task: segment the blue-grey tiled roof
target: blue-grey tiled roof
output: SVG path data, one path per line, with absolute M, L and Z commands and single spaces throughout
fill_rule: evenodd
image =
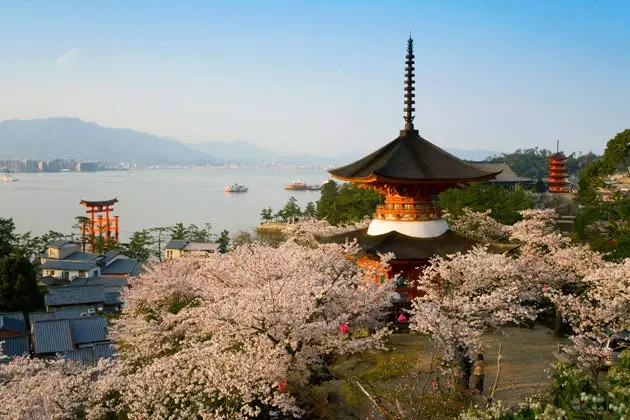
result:
M 49 311 L 45 312 L 34 312 L 29 314 L 29 319 L 31 326 L 32 326 L 34 322 L 41 321 L 52 320 L 56 319 L 56 316 L 54 311 Z
M 73 348 L 72 334 L 69 320 L 51 320 L 49 321 L 38 321 L 33 323 L 34 354 L 56 353 L 74 349 Z
M 23 334 L 27 333 L 26 332 L 26 324 L 24 320 L 9 317 L 0 315 L 0 331 L 5 331 Z
M 101 258 L 101 256 L 97 254 L 90 253 L 78 251 L 76 251 L 64 258 L 62 259 L 65 261 L 82 261 L 87 262 L 97 260 Z
M 109 293 L 105 293 L 105 304 L 112 305 L 117 305 L 122 303 L 121 296 L 122 295 L 118 292 L 107 292 Z
M 69 321 L 75 344 L 77 345 L 81 344 L 97 342 L 106 340 L 106 333 L 107 319 L 102 316 L 94 316 L 89 317 L 70 319 Z
M 5 317 L 19 320 L 23 321 L 25 320 L 24 313 L 22 312 L 0 312 L 0 316 L 4 316 Z
M 97 308 L 94 306 L 87 306 L 84 305 L 80 306 L 72 306 L 55 308 L 54 311 L 56 319 L 68 319 L 81 318 L 82 314 L 90 314 L 90 309 L 96 310 Z
M 122 287 L 128 285 L 128 280 L 123 277 L 106 277 L 99 276 L 88 279 L 87 284 L 98 285 L 102 285 L 106 287 Z
M 92 348 L 88 347 L 89 348 L 84 348 L 65 351 L 63 353 L 59 353 L 61 357 L 67 360 L 71 360 L 85 364 L 93 364 L 94 358 L 94 352 Z
M 96 261 L 78 261 L 56 260 L 48 260 L 42 264 L 41 268 L 45 270 L 56 270 L 79 271 L 87 271 L 97 266 Z
M 190 241 L 182 240 L 170 240 L 167 244 L 165 248 L 166 249 L 175 249 L 180 250 L 184 248 L 188 243 Z
M 115 355 L 116 349 L 114 345 L 110 343 L 105 343 L 101 344 L 95 344 L 93 348 L 94 350 L 95 359 L 98 360 L 102 358 L 110 358 Z
M 101 344 L 96 344 L 92 346 L 68 351 L 61 353 L 61 356 L 68 360 L 72 360 L 87 364 L 95 365 L 99 359 L 105 359 L 114 357 L 115 353 L 115 348 L 113 344 L 109 343 L 103 343 Z
M 135 275 L 139 274 L 140 270 L 140 265 L 137 260 L 129 258 L 120 258 L 115 260 L 110 264 L 101 269 L 101 274 L 104 275 L 122 274 L 129 275 Z
M 62 286 L 51 288 L 49 293 L 45 295 L 45 304 L 49 306 L 76 305 L 94 303 L 101 303 L 105 302 L 105 290 L 103 285 L 71 286 Z
M 104 254 L 104 260 L 106 264 L 111 260 L 120 254 L 119 251 L 112 250 L 114 251 L 109 251 Z
M 25 336 L 0 338 L 0 343 L 2 343 L 2 353 L 7 356 L 13 357 L 16 356 L 20 356 L 29 353 L 29 338 L 26 334 Z

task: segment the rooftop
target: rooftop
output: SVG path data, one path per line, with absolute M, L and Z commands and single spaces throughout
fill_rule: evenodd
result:
M 533 180 L 531 178 L 519 177 L 512 169 L 507 163 L 479 162 L 470 162 L 481 169 L 490 172 L 499 172 L 494 179 L 492 179 L 488 182 L 493 183 L 511 183 L 526 182 L 530 182 Z
M 360 183 L 385 182 L 415 183 L 420 182 L 440 182 L 457 183 L 490 180 L 500 172 L 487 171 L 454 156 L 425 139 L 414 128 L 413 121 L 415 117 L 413 113 L 415 100 L 413 39 L 409 38 L 408 42 L 406 60 L 405 109 L 405 126 L 398 137 L 381 148 L 363 158 L 344 166 L 330 170 L 330 174 L 338 179 Z
M 45 270 L 53 270 L 76 271 L 88 271 L 93 268 L 97 266 L 97 261 L 79 261 L 57 260 L 48 260 L 42 264 L 41 268 Z
M 165 248 L 166 249 L 173 249 L 180 250 L 184 249 L 189 242 L 190 241 L 182 240 L 170 240 L 167 244 Z
M 101 275 L 105 276 L 108 275 L 128 275 L 132 276 L 137 275 L 140 273 L 141 266 L 137 260 L 129 258 L 120 258 L 115 260 L 106 266 L 101 269 Z
M 93 201 L 85 200 L 81 199 L 80 204 L 81 204 L 87 207 L 88 206 L 96 206 L 94 207 L 103 206 L 107 206 L 112 205 L 118 202 L 117 198 L 114 198 L 114 199 L 98 201 Z
M 71 285 L 69 286 L 60 286 L 51 288 L 48 294 L 45 295 L 45 305 L 50 306 L 75 305 L 94 303 L 105 303 L 105 288 L 101 285 L 93 285 L 75 286 Z
M 34 352 L 37 354 L 54 353 L 61 353 L 73 350 L 78 346 L 93 343 L 98 343 L 107 341 L 107 321 L 105 317 L 101 316 L 90 317 L 41 321 L 37 321 L 33 323 Z
M 190 242 L 185 246 L 184 251 L 201 251 L 214 252 L 218 249 L 219 245 L 220 244 L 214 243 L 191 242 Z
M 2 353 L 7 356 L 12 357 L 17 356 L 21 356 L 29 353 L 29 348 L 30 344 L 28 335 L 24 335 L 22 336 L 0 338 L 0 342 L 2 346 Z
M 374 236 L 367 235 L 367 229 L 361 229 L 320 239 L 321 242 L 329 242 L 342 243 L 348 241 L 356 240 L 362 248 L 364 253 L 370 255 L 376 255 L 392 252 L 397 260 L 424 260 L 439 256 L 445 256 L 459 252 L 464 252 L 471 249 L 476 245 L 482 245 L 478 241 L 462 236 L 450 230 L 440 236 L 429 238 L 424 238 L 408 236 L 395 231 L 380 235 Z M 516 245 L 491 244 L 488 249 L 492 252 L 501 253 L 509 251 L 517 247 Z
M 10 332 L 20 334 L 26 334 L 26 324 L 24 319 L 19 319 L 11 317 L 0 315 L 0 331 Z

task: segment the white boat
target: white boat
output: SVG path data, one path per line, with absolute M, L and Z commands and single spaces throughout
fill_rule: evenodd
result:
M 5 174 L 0 175 L 0 182 L 17 182 L 18 180 L 7 173 Z
M 292 183 L 285 186 L 286 191 L 287 190 L 307 190 L 308 186 L 305 182 L 301 181 L 297 180 L 299 181 L 292 181 Z
M 246 192 L 248 191 L 248 187 L 241 185 L 237 183 L 235 183 L 231 185 L 227 185 L 225 188 L 225 192 L 236 193 Z

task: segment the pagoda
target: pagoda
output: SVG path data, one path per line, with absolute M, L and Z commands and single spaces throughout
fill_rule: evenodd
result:
M 385 195 L 384 204 L 378 206 L 368 228 L 335 236 L 324 240 L 330 242 L 341 242 L 355 239 L 365 252 L 358 262 L 363 266 L 375 266 L 380 254 L 392 252 L 396 258 L 390 262 L 389 272 L 380 274 L 389 278 L 398 273 L 400 279 L 397 290 L 404 300 L 412 300 L 417 294 L 413 281 L 432 257 L 464 252 L 477 245 L 477 241 L 461 236 L 450 230 L 448 224 L 443 218 L 436 196 L 444 190 L 468 183 L 488 181 L 500 173 L 488 171 L 455 157 L 422 137 L 414 126 L 414 64 L 413 41 L 410 36 L 407 47 L 404 96 L 404 127 L 397 138 L 365 157 L 347 165 L 328 171 L 335 178 L 356 184 L 360 187 L 373 189 Z
M 557 143 L 557 152 L 549 157 L 549 175 L 548 177 L 549 193 L 566 193 L 570 192 L 568 187 L 566 163 L 567 157 L 565 157 L 563 153 L 559 151 L 559 140 Z

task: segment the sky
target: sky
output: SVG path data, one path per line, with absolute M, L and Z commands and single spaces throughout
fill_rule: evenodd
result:
M 554 149 L 558 139 L 563 150 L 601 153 L 609 139 L 630 125 L 630 1 L 447 0 L 435 1 L 174 1 L 145 0 L 73 1 L 0 0 L 0 120 L 72 116 L 110 127 L 123 127 L 193 143 L 242 140 L 276 151 L 333 156 L 373 150 L 394 139 L 403 125 L 404 56 L 410 31 L 414 39 L 416 60 L 416 127 L 424 137 L 443 148 L 486 149 L 506 152 L 535 147 Z

